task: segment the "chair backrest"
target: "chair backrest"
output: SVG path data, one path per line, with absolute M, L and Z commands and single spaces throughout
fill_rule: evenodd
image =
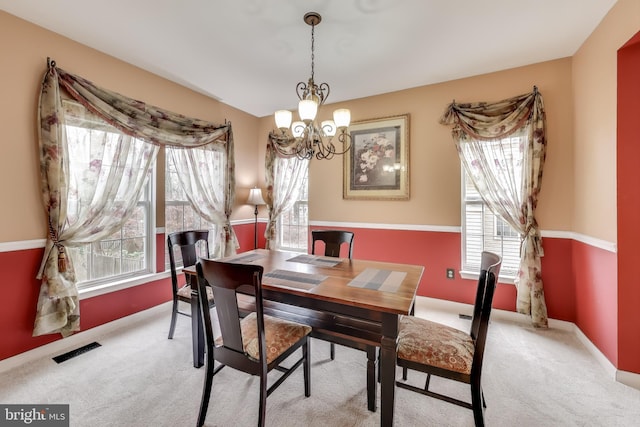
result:
M 207 350 L 211 355 L 215 350 L 215 358 L 223 364 L 250 373 L 257 374 L 263 366 L 265 370 L 267 362 L 261 281 L 263 273 L 263 267 L 258 265 L 231 263 L 205 259 L 201 259 L 196 265 L 198 276 L 198 287 L 201 308 L 208 308 L 202 310 Z M 241 319 L 237 299 L 237 293 L 254 295 L 257 315 L 257 333 L 260 362 L 249 359 L 244 350 L 240 323 Z M 210 313 L 207 305 L 206 288 L 207 283 L 212 287 L 223 345 L 214 349 L 214 339 Z
M 475 347 L 474 358 L 472 366 L 472 376 L 476 375 L 479 377 L 482 369 L 482 365 L 493 299 L 502 259 L 498 255 L 488 252 L 482 252 L 481 270 L 476 299 L 478 301 L 474 307 L 474 316 L 472 320 L 472 326 L 471 335 L 475 342 Z M 476 308 L 477 304 L 480 308 Z
M 167 240 L 173 289 L 177 293 L 177 282 L 176 263 L 174 253 L 174 246 L 179 246 L 181 251 L 183 266 L 194 266 L 198 260 L 198 256 L 196 246 L 200 241 L 204 241 L 205 254 L 202 256 L 209 257 L 209 246 L 208 244 L 209 230 L 189 230 L 185 231 L 175 232 L 168 235 Z
M 312 230 L 312 249 L 311 253 L 315 254 L 316 241 L 322 241 L 325 245 L 325 256 L 338 257 L 340 256 L 340 249 L 342 244 L 344 243 L 348 244 L 348 258 L 352 259 L 354 233 L 349 231 L 339 230 Z
M 494 288 L 497 281 L 501 265 L 501 257 L 496 254 L 487 251 L 483 251 L 481 255 L 481 264 L 472 318 L 470 335 L 475 339 L 477 338 L 481 319 L 481 313 L 485 302 L 488 283 L 487 276 L 490 271 L 495 277 Z M 491 308 L 492 298 L 489 302 L 489 309 Z M 493 298 L 493 292 L 490 297 Z

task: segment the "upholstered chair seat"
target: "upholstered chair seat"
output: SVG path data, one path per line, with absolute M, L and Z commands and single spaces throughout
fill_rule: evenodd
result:
M 400 321 L 399 334 L 398 358 L 465 374 L 470 375 L 473 361 L 475 346 L 473 340 L 469 334 L 449 326 L 412 316 L 403 316 Z
M 304 325 L 267 315 L 264 315 L 265 333 L 267 356 L 267 363 L 271 363 L 301 339 L 310 333 L 312 329 L 310 326 Z M 241 320 L 241 331 L 244 350 L 247 355 L 256 361 L 260 361 L 259 352 L 259 338 L 258 334 L 256 313 L 253 312 Z M 218 336 L 215 341 L 215 346 L 223 346 L 223 341 L 222 336 Z
M 187 284 L 179 289 L 177 293 L 179 297 L 190 299 L 192 290 L 191 291 L 191 286 Z M 208 287 L 206 288 L 208 300 L 211 304 L 214 300 L 212 288 Z

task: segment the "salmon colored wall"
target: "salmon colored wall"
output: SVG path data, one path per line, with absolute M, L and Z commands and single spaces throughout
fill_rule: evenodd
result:
M 2 308 L 0 312 L 0 360 L 16 355 L 51 342 L 61 339 L 60 335 L 52 335 L 32 337 L 39 287 L 39 281 L 35 278 L 43 253 L 43 248 L 0 252 L 0 261 L 1 281 L 4 290 Z M 81 328 L 84 331 L 171 300 L 171 290 L 170 277 L 130 288 L 86 299 L 80 300 Z M 239 251 L 252 250 L 254 243 L 253 236 L 254 224 L 234 225 L 240 246 Z M 166 243 L 164 234 L 157 234 L 156 245 L 158 251 L 157 262 L 157 271 L 164 271 L 164 254 Z M 265 224 L 259 223 L 259 233 L 264 234 Z M 264 247 L 264 236 L 259 241 L 259 247 Z M 167 314 L 167 332 L 169 324 L 170 310 Z M 184 284 L 183 277 L 178 278 Z
M 457 232 L 444 232 L 347 227 L 355 233 L 353 252 L 353 258 L 422 265 L 425 269 L 418 291 L 418 295 L 470 304 L 474 301 L 477 281 L 460 278 L 457 272 L 461 263 L 460 259 L 461 235 Z M 548 306 L 549 316 L 554 319 L 574 322 L 576 309 L 574 304 L 575 296 L 571 269 L 566 267 L 571 265 L 571 241 L 566 239 L 544 238 L 545 255 L 542 260 L 543 279 Z M 503 310 L 515 311 L 515 285 L 500 283 L 496 291 L 493 307 Z M 455 279 L 446 279 L 446 268 L 454 268 L 456 273 Z M 340 227 L 313 226 L 312 229 L 348 229 Z
M 484 75 L 331 105 L 325 111 L 344 106 L 351 108 L 354 120 L 410 113 L 411 198 L 408 202 L 350 201 L 342 199 L 342 161 L 312 162 L 310 173 L 310 221 L 359 222 L 387 225 L 388 230 L 360 228 L 354 254 L 358 257 L 420 263 L 428 267 L 418 293 L 463 302 L 472 301 L 473 281 L 444 279 L 444 268 L 460 266 L 460 235 L 449 232 L 392 230 L 395 224 L 414 224 L 432 226 L 460 226 L 460 170 L 448 129 L 436 122 L 446 106 L 453 99 L 460 101 L 496 100 L 530 91 L 536 84 L 545 99 L 549 142 L 538 215 L 542 230 L 566 232 L 624 244 L 616 227 L 615 191 L 616 91 L 616 52 L 639 28 L 640 3 L 635 0 L 619 0 L 580 50 L 572 57 Z M 46 232 L 40 199 L 35 120 L 38 88 L 49 55 L 59 66 L 108 88 L 182 114 L 220 122 L 226 119 L 233 123 L 236 148 L 237 199 L 232 219 L 253 220 L 253 207 L 244 204 L 249 187 L 264 186 L 264 148 L 268 133 L 274 126 L 271 116 L 259 119 L 221 103 L 0 11 L 0 46 L 3 75 L 0 115 L 3 119 L 3 139 L 8 156 L 0 156 L 0 182 L 20 182 L 20 186 L 0 186 L 1 200 L 12 200 L 13 209 L 0 210 L 0 243 L 43 239 Z M 637 292 L 631 284 L 631 252 L 612 253 L 565 237 L 544 239 L 543 277 L 548 310 L 551 318 L 573 321 L 615 365 L 633 372 L 640 372 L 636 327 L 639 319 L 631 313 L 639 305 Z M 38 284 L 34 278 L 42 250 L 0 251 L 3 287 L 20 286 L 3 306 L 11 308 L 0 312 L 0 331 L 3 337 L 0 359 L 55 340 L 56 336 L 31 338 Z M 169 279 L 81 301 L 83 328 L 92 327 L 166 299 Z M 512 285 L 499 285 L 495 307 L 513 310 L 515 293 Z M 253 222 L 235 226 L 242 251 L 253 247 Z M 260 222 L 260 246 L 264 246 L 264 222 Z M 164 250 L 164 236 L 157 237 L 158 245 Z M 163 226 L 163 213 L 158 214 L 158 226 Z M 266 211 L 261 207 L 259 217 L 266 218 Z M 385 247 L 384 255 L 373 245 Z M 590 263 L 597 263 L 599 269 L 595 272 Z
M 640 0 L 618 0 L 609 12 L 572 58 L 572 94 L 575 111 L 573 122 L 575 136 L 574 163 L 573 221 L 572 228 L 574 232 L 615 243 L 617 238 L 616 201 L 616 167 L 617 87 L 617 50 L 625 44 L 640 28 Z
M 2 139 L 4 150 L 11 155 L 0 156 L 0 183 L 19 182 L 20 185 L 0 185 L 0 200 L 12 200 L 12 209 L 0 209 L 0 242 L 8 242 L 41 239 L 46 236 L 45 218 L 41 200 L 36 120 L 37 106 L 40 84 L 46 70 L 47 57 L 54 59 L 59 67 L 88 79 L 103 87 L 169 110 L 189 116 L 220 123 L 226 120 L 231 121 L 233 126 L 236 155 L 236 174 L 238 187 L 251 187 L 259 180 L 255 166 L 258 162 L 258 154 L 255 149 L 259 120 L 253 116 L 186 88 L 8 14 L 0 10 L 0 64 L 2 68 L 2 81 L 0 85 L 0 116 L 2 120 Z M 253 209 L 243 206 L 245 200 L 239 198 L 232 219 L 253 218 Z M 164 212 L 157 212 L 158 226 L 163 226 Z M 158 177 L 160 181 L 164 178 L 163 168 L 158 168 Z
M 309 217 L 311 221 L 355 222 L 389 224 L 427 224 L 433 226 L 460 226 L 460 162 L 453 144 L 449 128 L 437 123 L 447 106 L 454 99 L 459 102 L 495 101 L 531 91 L 536 84 L 543 95 L 547 114 L 548 134 L 548 151 L 537 217 L 539 223 L 544 230 L 571 230 L 571 205 L 573 186 L 572 162 L 573 140 L 571 89 L 571 59 L 566 58 L 484 75 L 328 105 L 321 110 L 327 115 L 336 108 L 351 108 L 353 121 L 408 113 L 410 117 L 410 200 L 393 202 L 349 200 L 343 199 L 343 161 L 339 156 L 329 161 L 311 161 L 309 175 Z M 266 141 L 268 132 L 275 127 L 272 117 L 264 117 L 260 127 Z
M 640 318 L 640 289 L 637 272 L 639 255 L 638 244 L 640 240 L 640 225 L 639 221 L 640 205 L 640 194 L 638 162 L 640 151 L 638 132 L 638 120 L 640 112 L 640 31 L 618 52 L 618 104 L 617 137 L 618 225 L 618 291 L 617 299 L 618 305 L 617 321 L 618 325 L 618 368 L 640 373 L 640 336 L 639 332 Z
M 568 264 L 575 283 L 575 316 L 573 321 L 579 328 L 615 366 L 618 362 L 617 273 L 617 254 L 579 242 L 574 241 L 571 246 L 572 258 Z

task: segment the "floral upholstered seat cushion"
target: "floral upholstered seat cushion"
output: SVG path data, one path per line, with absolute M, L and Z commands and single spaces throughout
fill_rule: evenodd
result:
M 470 374 L 474 355 L 474 342 L 469 334 L 454 328 L 441 324 L 412 316 L 403 316 L 400 322 L 398 338 L 398 358 L 465 374 Z
M 267 363 L 270 363 L 287 350 L 302 338 L 310 333 L 312 329 L 310 326 L 305 325 L 285 320 L 272 316 L 264 315 L 266 347 L 267 353 Z M 241 320 L 241 325 L 242 339 L 244 350 L 248 356 L 257 361 L 259 360 L 259 344 L 257 326 L 257 314 L 253 312 Z M 222 337 L 218 337 L 215 342 L 217 346 L 223 344 Z
M 187 284 L 178 290 L 177 294 L 180 296 L 191 299 L 191 286 Z M 208 300 L 210 301 L 214 299 L 213 295 L 212 288 L 208 285 L 206 288 Z

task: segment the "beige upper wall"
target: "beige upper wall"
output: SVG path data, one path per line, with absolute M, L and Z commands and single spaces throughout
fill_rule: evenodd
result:
M 2 75 L 0 104 L 1 140 L 3 154 L 0 158 L 0 198 L 3 202 L 3 207 L 0 211 L 0 242 L 41 239 L 46 236 L 45 220 L 40 193 L 40 183 L 36 120 L 39 87 L 46 68 L 46 57 L 54 59 L 59 67 L 88 79 L 100 86 L 178 113 L 219 123 L 230 120 L 233 125 L 236 154 L 238 187 L 254 185 L 258 176 L 254 166 L 258 161 L 255 147 L 259 121 L 255 117 L 188 89 L 8 14 L 0 10 L 0 64 Z M 234 211 L 234 217 L 252 217 L 252 210 L 240 203 Z M 163 225 L 164 214 L 158 212 L 158 227 Z M 241 193 L 237 199 L 242 202 Z
M 460 168 L 448 129 L 436 122 L 452 98 L 460 102 L 501 99 L 530 91 L 534 83 L 540 89 L 545 101 L 549 134 L 548 151 L 537 218 L 543 229 L 573 231 L 612 242 L 616 242 L 615 179 L 615 130 L 616 50 L 640 28 L 640 1 L 620 0 L 573 58 L 567 58 L 490 74 L 326 106 L 325 112 L 341 106 L 351 107 L 354 121 L 406 113 L 410 114 L 411 200 L 404 202 L 350 201 L 342 200 L 342 158 L 311 163 L 310 220 L 315 221 L 341 221 L 460 226 Z M 0 158 L 0 197 L 11 204 L 0 211 L 0 242 L 44 238 L 45 226 L 40 195 L 35 118 L 39 85 L 45 69 L 47 55 L 54 58 L 60 67 L 89 79 L 102 86 L 179 113 L 217 122 L 232 120 L 236 146 L 237 202 L 232 219 L 252 217 L 252 209 L 242 203 L 249 188 L 256 184 L 264 186 L 264 149 L 268 133 L 274 126 L 271 116 L 259 119 L 0 11 L 0 65 L 3 71 L 2 94 L 0 101 L 3 152 L 8 154 Z
M 329 105 L 322 108 L 326 115 L 338 107 L 350 107 L 354 121 L 410 113 L 410 187 L 411 197 L 409 201 L 365 201 L 343 200 L 342 195 L 343 162 L 338 156 L 332 160 L 312 161 L 310 171 L 309 215 L 311 221 L 332 221 L 453 226 L 460 226 L 460 163 L 450 135 L 450 129 L 437 122 L 447 106 L 454 99 L 458 102 L 495 101 L 529 92 L 536 84 L 543 96 L 547 115 L 548 137 L 548 150 L 537 217 L 542 229 L 571 231 L 573 176 L 573 142 L 571 82 L 571 60 L 566 58 L 489 74 Z M 272 117 L 264 117 L 260 129 L 265 141 L 268 133 L 274 126 Z
M 574 122 L 576 147 L 574 153 L 575 172 L 574 221 L 573 228 L 575 232 L 612 242 L 617 242 L 616 175 L 617 84 L 617 50 L 621 47 L 636 33 L 640 30 L 640 0 L 618 0 L 606 17 L 573 57 L 573 72 L 572 76 L 575 110 Z

